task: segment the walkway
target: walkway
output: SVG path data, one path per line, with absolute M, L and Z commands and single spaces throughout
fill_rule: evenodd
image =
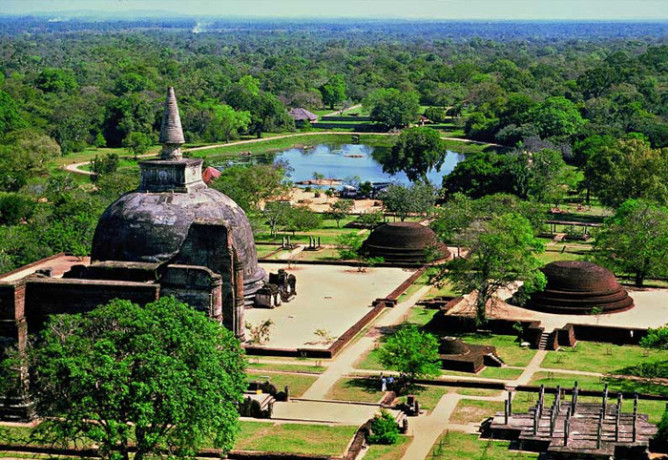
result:
M 372 328 L 361 338 L 352 344 L 347 346 L 338 356 L 333 359 L 327 369 L 313 385 L 304 393 L 303 398 L 308 399 L 323 399 L 334 384 L 341 378 L 357 370 L 353 366 L 365 353 L 373 348 L 376 341 L 382 334 L 382 328 L 399 324 L 404 321 L 404 317 L 420 298 L 428 292 L 431 286 L 424 286 L 409 298 L 388 311 L 376 320 Z

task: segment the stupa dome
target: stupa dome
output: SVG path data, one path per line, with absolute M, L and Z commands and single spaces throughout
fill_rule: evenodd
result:
M 142 179 L 139 189 L 123 195 L 106 209 L 99 220 L 94 237 L 91 257 L 92 261 L 169 262 L 179 253 L 193 223 L 222 223 L 231 230 L 233 245 L 243 268 L 244 296 L 249 303 L 256 291 L 263 286 L 267 278 L 265 271 L 258 266 L 257 257 L 252 230 L 245 212 L 229 197 L 218 191 L 207 187 L 202 180 L 202 159 L 181 159 L 180 146 L 184 142 L 174 91 L 169 88 L 160 139 L 164 145 L 160 159 L 141 161 Z M 222 262 L 220 267 L 209 266 L 215 273 L 224 273 Z
M 618 282 L 613 273 L 609 270 L 594 263 L 582 261 L 559 261 L 547 264 L 542 269 L 547 279 L 547 284 L 544 290 L 533 294 L 527 304 L 528 308 L 552 313 L 573 314 L 591 314 L 595 307 L 600 308 L 603 313 L 607 313 L 626 310 L 633 306 L 633 300 Z
M 440 256 L 439 259 L 445 259 L 450 257 L 450 253 L 444 243 L 440 241 L 434 231 L 428 227 L 414 222 L 397 222 L 383 224 L 375 228 L 363 244 L 363 249 L 370 257 L 383 257 L 386 262 L 395 263 L 425 263 L 428 248 L 436 250 Z

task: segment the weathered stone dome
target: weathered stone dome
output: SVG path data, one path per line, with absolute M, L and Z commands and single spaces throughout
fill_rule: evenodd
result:
M 267 277 L 265 272 L 258 264 L 252 231 L 248 220 L 243 210 L 230 198 L 214 189 L 206 188 L 191 193 L 155 193 L 133 192 L 125 194 L 107 208 L 101 217 L 95 232 L 91 257 L 93 261 L 115 260 L 119 261 L 148 262 L 168 261 L 178 253 L 187 235 L 192 223 L 198 221 L 207 222 L 224 221 L 232 230 L 232 238 L 243 267 L 244 285 L 244 297 L 252 296 L 263 284 Z M 209 268 L 220 273 L 214 266 Z
M 424 263 L 426 259 L 426 250 L 433 247 L 443 259 L 450 257 L 450 253 L 444 243 L 440 241 L 432 229 L 415 222 L 396 222 L 383 224 L 375 228 L 363 244 L 363 249 L 370 257 L 383 257 L 386 262 L 395 263 Z
M 243 268 L 244 298 L 250 303 L 257 290 L 263 286 L 267 278 L 265 271 L 258 265 L 253 235 L 248 219 L 243 210 L 231 198 L 216 190 L 207 188 L 202 179 L 202 159 L 181 159 L 180 145 L 184 142 L 174 89 L 170 87 L 167 96 L 160 137 L 163 147 L 160 159 L 139 162 L 142 172 L 141 182 L 138 190 L 123 195 L 106 209 L 99 221 L 95 232 L 91 257 L 92 261 L 169 262 L 180 252 L 193 223 L 221 224 L 232 230 L 232 243 Z M 223 275 L 227 269 L 221 260 L 218 266 L 207 266 L 215 272 Z
M 547 284 L 544 290 L 533 294 L 527 304 L 528 308 L 552 313 L 571 314 L 590 314 L 595 307 L 600 308 L 604 313 L 608 313 L 626 310 L 633 307 L 633 300 L 618 282 L 613 273 L 607 269 L 591 262 L 579 261 L 558 261 L 545 265 L 542 270 L 547 279 Z

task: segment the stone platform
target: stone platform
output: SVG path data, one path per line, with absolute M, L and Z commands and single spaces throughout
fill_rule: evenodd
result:
M 293 300 L 273 309 L 252 308 L 245 311 L 245 322 L 256 325 L 267 319 L 273 322 L 269 340 L 261 345 L 265 348 L 292 349 L 304 347 L 325 349 L 332 345 L 313 333 L 318 329 L 326 329 L 333 338 L 339 337 L 366 314 L 370 311 L 370 306 L 375 299 L 385 297 L 413 274 L 414 270 L 378 267 L 370 268 L 365 272 L 360 272 L 354 267 L 334 265 L 298 265 L 288 268 L 287 264 L 263 263 L 259 265 L 269 272 L 276 272 L 280 267 L 297 277 L 296 287 L 297 295 Z

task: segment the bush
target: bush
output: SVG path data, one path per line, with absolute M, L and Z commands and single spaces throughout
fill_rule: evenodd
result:
M 657 424 L 658 432 L 655 438 L 665 445 L 668 444 L 668 410 L 665 410 L 662 417 L 661 421 Z
M 367 439 L 370 444 L 386 444 L 390 445 L 396 443 L 399 435 L 399 428 L 393 416 L 387 411 L 383 410 L 380 414 L 376 414 L 371 423 L 371 432 Z

